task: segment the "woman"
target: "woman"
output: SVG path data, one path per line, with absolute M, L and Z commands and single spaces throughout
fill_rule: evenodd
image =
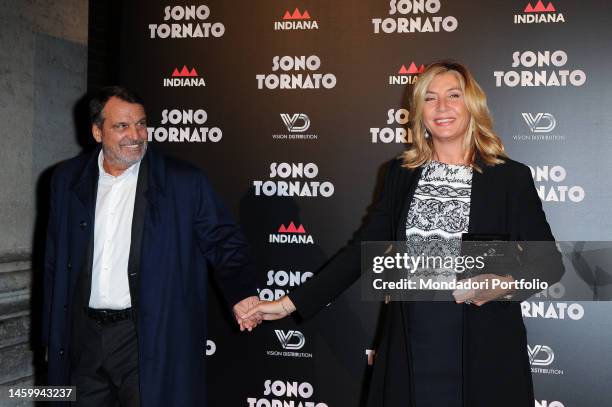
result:
M 411 112 L 413 143 L 399 159 L 392 161 L 386 175 L 382 193 L 364 225 L 345 249 L 305 285 L 276 301 L 261 303 L 249 313 L 259 313 L 267 320 L 279 319 L 297 310 L 302 317 L 310 317 L 337 296 L 360 276 L 360 241 L 405 241 L 408 249 L 422 248 L 433 242 L 446 254 L 459 254 L 462 233 L 477 235 L 504 235 L 515 241 L 554 241 L 528 167 L 508 158 L 499 137 L 492 131 L 492 122 L 484 93 L 465 66 L 451 62 L 438 62 L 427 67 L 414 86 Z M 534 401 L 526 338 L 519 301 L 493 301 L 506 299 L 514 293 L 499 289 L 455 293 L 455 301 L 439 302 L 393 302 L 387 305 L 383 334 L 374 368 L 368 402 L 370 407 L 483 406 L 533 407 Z M 554 271 L 550 282 L 558 281 L 562 272 L 560 254 L 554 248 L 544 256 Z M 495 277 L 507 281 L 531 276 L 534 269 L 523 267 L 509 275 Z M 450 278 L 443 271 L 434 270 L 429 277 Z M 530 264 L 538 264 L 536 255 Z M 484 275 L 477 278 L 486 279 L 493 275 Z

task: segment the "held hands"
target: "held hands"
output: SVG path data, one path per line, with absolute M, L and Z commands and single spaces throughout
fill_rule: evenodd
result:
M 498 286 L 496 288 L 463 290 L 455 290 L 453 294 L 456 303 L 460 303 L 473 304 L 479 306 L 483 305 L 490 301 L 497 300 L 506 295 L 512 294 L 513 290 L 503 289 Z M 500 276 L 492 274 L 483 274 L 469 279 L 474 282 L 481 282 L 488 281 L 488 287 L 493 287 L 492 280 L 497 279 L 503 282 L 511 282 L 515 279 L 511 276 Z
M 252 318 L 256 316 L 264 320 L 277 320 L 283 318 L 297 309 L 288 296 L 284 296 L 274 301 L 261 301 L 254 307 L 247 312 L 244 316 L 245 319 Z
M 292 301 L 286 295 L 274 301 L 260 301 L 257 296 L 253 296 L 244 299 L 233 306 L 234 315 L 240 327 L 240 331 L 248 330 L 249 332 L 260 324 L 264 320 L 277 320 L 283 318 L 297 309 Z
M 261 302 L 257 296 L 252 296 L 244 299 L 233 306 L 233 312 L 236 320 L 240 327 L 240 331 L 248 330 L 249 332 L 262 322 L 262 318 L 259 314 L 255 314 L 247 316 L 248 311 L 254 307 Z

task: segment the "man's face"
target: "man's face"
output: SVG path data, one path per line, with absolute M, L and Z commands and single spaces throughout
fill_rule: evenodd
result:
M 94 124 L 91 129 L 96 142 L 102 143 L 104 158 L 104 167 L 110 174 L 119 173 L 141 160 L 146 152 L 147 138 L 146 115 L 142 105 L 126 102 L 116 97 L 111 97 L 105 105 L 102 114 L 104 120 L 101 128 Z

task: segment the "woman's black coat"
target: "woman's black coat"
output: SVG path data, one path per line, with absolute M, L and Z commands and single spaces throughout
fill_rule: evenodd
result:
M 533 407 L 534 400 L 525 329 L 518 301 L 495 301 L 482 306 L 464 305 L 463 354 L 463 407 Z M 306 284 L 288 294 L 300 315 L 307 318 L 322 308 L 358 279 L 360 275 L 360 241 L 390 241 L 405 240 L 405 222 L 408 209 L 421 174 L 421 169 L 410 170 L 402 167 L 400 158 L 389 164 L 380 198 L 373 206 L 365 223 L 347 246 L 331 262 Z M 477 161 L 482 169 L 482 173 L 475 170 L 473 174 L 468 232 L 476 234 L 504 234 L 514 241 L 554 241 L 528 167 L 508 158 L 504 164 L 486 166 Z M 368 400 L 368 407 L 414 407 L 411 379 L 410 348 L 409 343 L 410 327 L 404 322 L 410 302 L 392 302 L 386 306 L 381 342 L 378 346 Z M 532 278 L 538 270 L 538 262 L 548 268 L 546 281 L 553 283 L 559 280 L 563 272 L 561 256 L 552 243 L 548 253 L 538 255 L 530 261 L 532 268 L 524 267 L 512 274 L 515 279 Z

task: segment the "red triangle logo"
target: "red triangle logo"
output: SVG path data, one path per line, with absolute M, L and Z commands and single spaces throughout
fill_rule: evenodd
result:
M 309 12 L 306 9 L 302 15 L 302 19 L 311 19 Z
M 543 4 L 541 0 L 538 0 L 537 4 L 536 5 L 533 10 L 535 11 L 533 12 L 545 12 L 546 10 L 546 9 Z
M 410 74 L 414 74 L 418 73 L 418 69 L 415 64 L 416 63 L 412 62 L 411 63 L 408 69 L 408 73 Z
M 529 13 L 530 13 L 534 12 L 533 5 L 532 7 L 531 3 L 527 3 L 529 4 L 525 7 L 524 12 Z
M 549 2 L 545 10 L 547 12 L 555 12 L 556 10 L 552 3 L 553 2 Z
M 292 221 L 288 227 L 287 229 L 287 233 L 296 233 L 297 231 L 296 227 L 293 221 Z
M 287 231 L 286 226 L 285 228 L 284 224 L 281 224 L 281 225 L 278 230 L 279 233 L 286 233 Z
M 291 19 L 291 15 L 290 15 L 289 11 L 286 11 L 282 19 L 284 20 L 288 20 Z
M 405 65 L 402 65 L 398 73 L 401 74 L 408 74 L 408 70 L 406 69 Z
M 175 68 L 172 74 L 172 77 L 175 77 L 180 76 L 179 72 L 177 68 Z
M 422 64 L 419 68 L 419 73 L 423 73 L 425 70 L 425 66 Z
M 185 66 L 183 66 L 182 70 L 180 72 L 180 76 L 185 77 L 185 76 L 189 76 L 189 71 L 187 67 Z
M 293 19 L 299 19 L 301 18 L 301 14 L 298 8 L 296 8 L 293 13 L 291 17 Z
M 197 77 L 198 75 L 198 74 L 195 68 L 192 68 L 192 69 L 189 74 L 190 77 Z

